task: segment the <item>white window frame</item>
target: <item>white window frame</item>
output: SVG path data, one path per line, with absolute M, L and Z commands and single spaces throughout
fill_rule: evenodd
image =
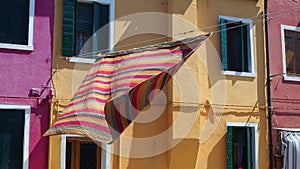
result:
M 109 24 L 108 22 L 109 30 L 109 36 L 108 42 L 109 40 L 108 48 L 112 51 L 113 51 L 114 43 L 114 30 L 115 24 L 114 26 L 115 14 L 115 0 L 76 0 L 79 2 L 89 3 L 96 2 L 100 4 L 107 5 L 109 5 Z M 96 59 L 90 58 L 71 57 L 70 57 L 68 58 L 69 62 L 73 62 L 86 63 L 90 64 L 94 63 Z
M 255 158 L 254 156 L 254 159 L 253 157 L 254 165 L 255 165 L 254 169 L 259 169 L 259 157 L 258 142 L 259 144 L 258 135 L 258 123 L 239 122 L 226 122 L 226 130 L 228 126 L 237 127 L 251 127 L 254 129 L 250 130 L 253 132 L 254 136 L 252 140 L 252 142 L 254 146 L 254 152 L 253 150 Z
M 111 153 L 110 155 L 111 146 L 107 144 L 102 143 L 101 147 L 101 169 L 110 169 L 110 163 Z M 61 139 L 60 160 L 60 169 L 65 169 L 66 161 L 66 149 L 67 137 L 82 137 L 84 136 L 68 134 L 63 134 L 65 135 L 61 135 Z
M 300 27 L 285 25 L 282 24 L 280 25 L 281 29 L 281 38 L 282 54 L 283 71 L 283 74 L 284 80 L 291 81 L 299 81 L 300 83 L 300 76 L 298 77 L 292 76 L 288 76 L 286 70 L 286 63 L 285 46 L 285 36 L 284 31 L 287 30 L 296 31 L 300 33 Z
M 238 22 L 240 21 L 244 23 L 247 23 L 248 29 L 249 30 L 248 35 L 250 43 L 248 45 L 248 54 L 249 52 L 248 61 L 248 69 L 251 71 L 249 72 L 242 72 L 226 70 L 227 71 L 222 70 L 222 74 L 226 75 L 239 76 L 252 77 L 256 77 L 255 69 L 254 48 L 254 40 L 253 25 L 253 21 L 250 19 L 240 18 L 228 16 L 219 15 L 219 19 L 221 18 L 227 20 Z
M 30 116 L 31 110 L 30 105 L 14 105 L 0 104 L 0 109 L 23 110 L 24 110 L 25 114 L 24 119 L 24 131 L 23 148 L 23 165 L 22 169 L 28 169 L 29 167 L 29 154 L 30 130 Z
M 0 48 L 10 49 L 25 50 L 33 51 L 34 49 L 34 18 L 35 4 L 35 0 L 30 0 L 29 3 L 29 14 L 28 31 L 28 45 L 17 44 L 1 43 L 0 44 Z

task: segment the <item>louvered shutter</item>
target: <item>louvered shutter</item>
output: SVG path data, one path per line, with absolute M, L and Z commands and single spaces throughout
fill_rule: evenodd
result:
M 233 164 L 234 166 L 233 159 L 233 127 L 231 126 L 227 126 L 227 169 L 233 169 Z
M 97 57 L 96 56 L 99 51 L 108 49 L 108 44 L 109 30 L 109 26 L 107 25 L 109 22 L 109 6 L 107 5 L 105 5 L 94 2 L 93 29 L 93 49 L 92 49 L 94 54 L 93 57 Z
M 91 43 L 90 45 L 91 40 L 89 41 L 87 41 L 91 38 L 93 29 L 93 4 L 89 3 L 83 3 L 79 2 L 77 3 L 76 20 L 76 55 L 80 54 L 84 54 L 92 52 L 91 51 Z
M 75 16 L 76 4 L 76 0 L 64 0 L 63 9 L 63 23 L 62 42 L 62 55 L 65 56 L 74 56 L 75 48 Z
M 251 169 L 252 167 L 252 154 L 251 149 L 252 151 L 251 140 L 251 128 L 249 127 L 246 128 L 247 132 L 247 163 L 248 169 Z
M 228 70 L 228 52 L 227 47 L 228 49 L 227 34 L 227 20 L 226 20 L 222 18 L 220 18 L 220 27 L 221 31 L 220 33 L 221 49 L 221 56 L 222 66 L 223 70 Z

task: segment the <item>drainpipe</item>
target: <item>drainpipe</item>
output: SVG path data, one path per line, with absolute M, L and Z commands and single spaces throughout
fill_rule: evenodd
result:
M 270 61 L 269 48 L 269 44 L 268 25 L 268 0 L 264 0 L 264 4 L 265 24 L 265 37 L 266 55 L 267 79 L 267 103 L 268 117 L 268 121 L 269 139 L 269 163 L 270 169 L 273 169 L 273 144 L 272 127 L 272 110 L 271 91 L 271 87 L 270 80 L 271 82 L 270 71 Z

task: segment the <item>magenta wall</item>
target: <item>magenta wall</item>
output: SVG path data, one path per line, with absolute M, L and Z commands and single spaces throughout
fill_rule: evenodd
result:
M 31 105 L 30 139 L 29 169 L 46 169 L 48 162 L 48 139 L 42 136 L 49 126 L 49 117 L 50 105 L 49 92 L 51 84 L 51 74 L 53 34 L 54 2 L 53 0 L 35 0 L 34 34 L 34 50 L 32 51 L 0 49 L 0 104 L 24 104 Z M 44 91 L 40 98 L 29 96 L 29 92 L 31 88 L 39 88 Z
M 300 14 L 299 10 L 300 6 L 300 2 L 297 0 L 268 0 L 268 9 L 270 14 L 269 29 L 269 37 L 270 59 L 270 66 L 271 74 L 283 74 L 282 54 L 281 35 L 281 30 L 280 26 L 281 24 L 300 27 Z M 296 128 L 300 128 L 300 82 L 285 81 L 282 76 L 272 77 L 271 86 L 271 95 L 273 110 L 273 127 Z M 278 134 L 277 130 L 273 130 L 274 148 L 279 144 Z M 274 149 L 276 154 L 280 153 Z

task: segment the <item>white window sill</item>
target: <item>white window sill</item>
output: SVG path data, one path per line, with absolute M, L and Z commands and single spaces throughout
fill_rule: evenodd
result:
M 14 44 L 0 43 L 0 48 L 7 49 L 11 49 L 22 50 L 33 51 L 34 49 L 35 48 L 31 45 L 24 45 Z
M 69 62 L 82 63 L 93 64 L 94 63 L 96 59 L 86 58 L 74 57 L 70 57 L 68 58 Z
M 222 74 L 225 75 L 237 76 L 246 77 L 256 77 L 256 73 L 247 72 L 243 72 L 229 71 L 222 71 Z
M 284 76 L 284 80 L 289 81 L 295 81 L 300 82 L 300 77 L 290 76 Z

